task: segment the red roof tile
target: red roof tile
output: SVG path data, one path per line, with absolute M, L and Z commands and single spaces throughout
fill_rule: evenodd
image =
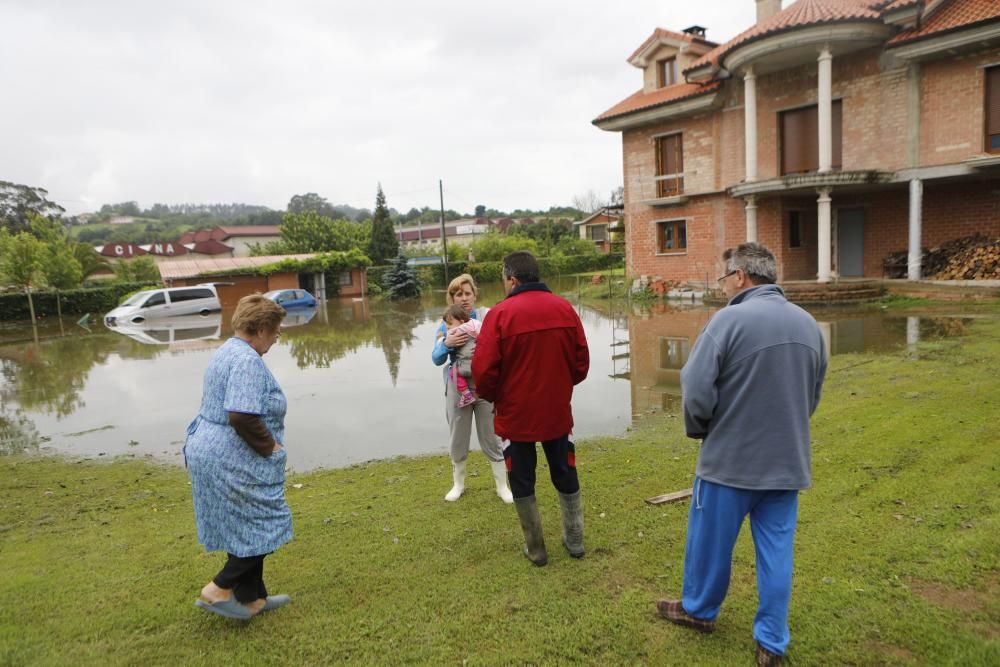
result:
M 707 44 L 714 47 L 715 43 L 700 37 L 686 33 L 679 33 L 660 28 L 656 28 L 652 35 L 643 42 L 626 60 L 630 61 L 637 56 L 643 51 L 653 42 L 663 38 L 686 42 Z
M 716 91 L 721 87 L 721 82 L 715 81 L 704 85 L 684 83 L 670 86 L 647 93 L 642 90 L 635 93 L 606 111 L 596 118 L 594 122 L 606 120 L 638 111 L 694 97 Z
M 244 226 L 218 226 L 212 230 L 212 238 L 222 241 L 235 236 L 276 236 L 280 235 L 280 227 L 276 225 L 248 225 Z
M 931 37 L 940 34 L 1000 19 L 1000 0 L 946 0 L 941 7 L 927 18 L 918 29 L 904 31 L 889 40 L 889 46 L 896 46 L 900 44 Z
M 795 29 L 813 25 L 859 21 L 882 22 L 880 8 L 889 0 L 800 0 L 769 18 L 757 24 L 695 61 L 685 72 L 709 63 L 717 64 L 723 56 L 737 47 L 758 39 Z
M 214 239 L 210 239 L 208 240 L 196 242 L 191 249 L 192 252 L 201 254 L 214 255 L 229 253 L 234 249 Z

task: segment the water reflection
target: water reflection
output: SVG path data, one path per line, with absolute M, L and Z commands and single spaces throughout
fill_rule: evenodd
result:
M 186 424 L 199 408 L 203 372 L 214 349 L 230 336 L 227 313 L 151 322 L 112 332 L 99 325 L 93 331 L 47 323 L 39 328 L 41 343 L 34 344 L 30 325 L 0 326 L 0 455 L 47 448 L 84 456 L 132 454 L 149 455 L 177 462 Z M 440 371 L 429 362 L 433 337 L 444 308 L 444 293 L 434 292 L 417 302 L 332 301 L 318 308 L 292 312 L 285 320 L 282 338 L 265 358 L 289 397 L 287 442 L 293 467 L 302 470 L 377 458 L 447 451 Z M 591 346 L 592 367 L 589 379 L 574 392 L 575 434 L 580 437 L 621 433 L 639 413 L 680 411 L 680 372 L 702 328 L 716 309 L 698 306 L 658 304 L 644 308 L 625 302 L 576 303 Z M 963 333 L 966 319 L 945 317 L 933 318 L 831 309 L 813 311 L 822 324 L 830 354 L 908 349 L 913 353 L 921 339 Z M 480 293 L 479 305 L 496 303 L 502 296 L 499 286 L 486 285 Z

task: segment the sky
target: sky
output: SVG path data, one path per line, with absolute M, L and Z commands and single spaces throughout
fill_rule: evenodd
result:
M 98 209 L 102 204 L 133 200 L 141 205 L 234 202 L 284 209 L 292 195 L 315 191 L 333 203 L 372 209 L 379 182 L 391 208 L 438 207 L 438 179 L 443 180 L 445 207 L 469 213 L 479 204 L 505 211 L 565 205 L 591 189 L 603 197 L 622 184 L 621 134 L 598 130 L 590 121 L 642 86 L 642 73 L 625 60 L 657 27 L 679 31 L 693 24 L 707 27 L 707 39 L 722 43 L 754 23 L 755 0 L 667 1 L 511 0 L 501 3 L 442 1 L 170 0 L 0 0 L 0 92 L 0 179 L 43 188 L 71 214 Z

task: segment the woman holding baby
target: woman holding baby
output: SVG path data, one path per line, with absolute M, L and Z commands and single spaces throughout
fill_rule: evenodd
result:
M 444 367 L 446 419 L 450 429 L 450 454 L 453 466 L 453 486 L 444 499 L 448 501 L 457 501 L 465 489 L 466 469 L 473 421 L 475 421 L 480 448 L 489 460 L 498 495 L 505 503 L 513 503 L 513 498 L 508 485 L 501 443 L 493 428 L 493 404 L 476 397 L 468 362 L 471 358 L 478 330 L 489 309 L 485 307 L 476 308 L 477 288 L 471 274 L 462 274 L 451 281 L 448 287 L 446 299 L 449 306 L 459 306 L 461 310 L 449 307 L 436 333 L 432 359 L 435 365 Z

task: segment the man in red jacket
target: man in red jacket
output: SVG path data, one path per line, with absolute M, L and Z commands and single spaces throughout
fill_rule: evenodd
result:
M 503 278 L 507 298 L 489 311 L 483 323 L 472 362 L 473 379 L 478 396 L 494 404 L 494 430 L 505 441 L 504 456 L 516 507 L 525 539 L 525 555 L 535 564 L 541 566 L 548 562 L 535 495 L 536 443 L 540 441 L 549 465 L 552 482 L 559 494 L 563 526 L 563 544 L 573 558 L 584 556 L 583 533 L 583 516 L 572 435 L 573 418 L 570 404 L 574 386 L 586 378 L 589 368 L 589 352 L 583 326 L 573 307 L 563 298 L 553 295 L 544 283 L 540 282 L 538 263 L 529 252 L 513 252 L 503 259 Z

